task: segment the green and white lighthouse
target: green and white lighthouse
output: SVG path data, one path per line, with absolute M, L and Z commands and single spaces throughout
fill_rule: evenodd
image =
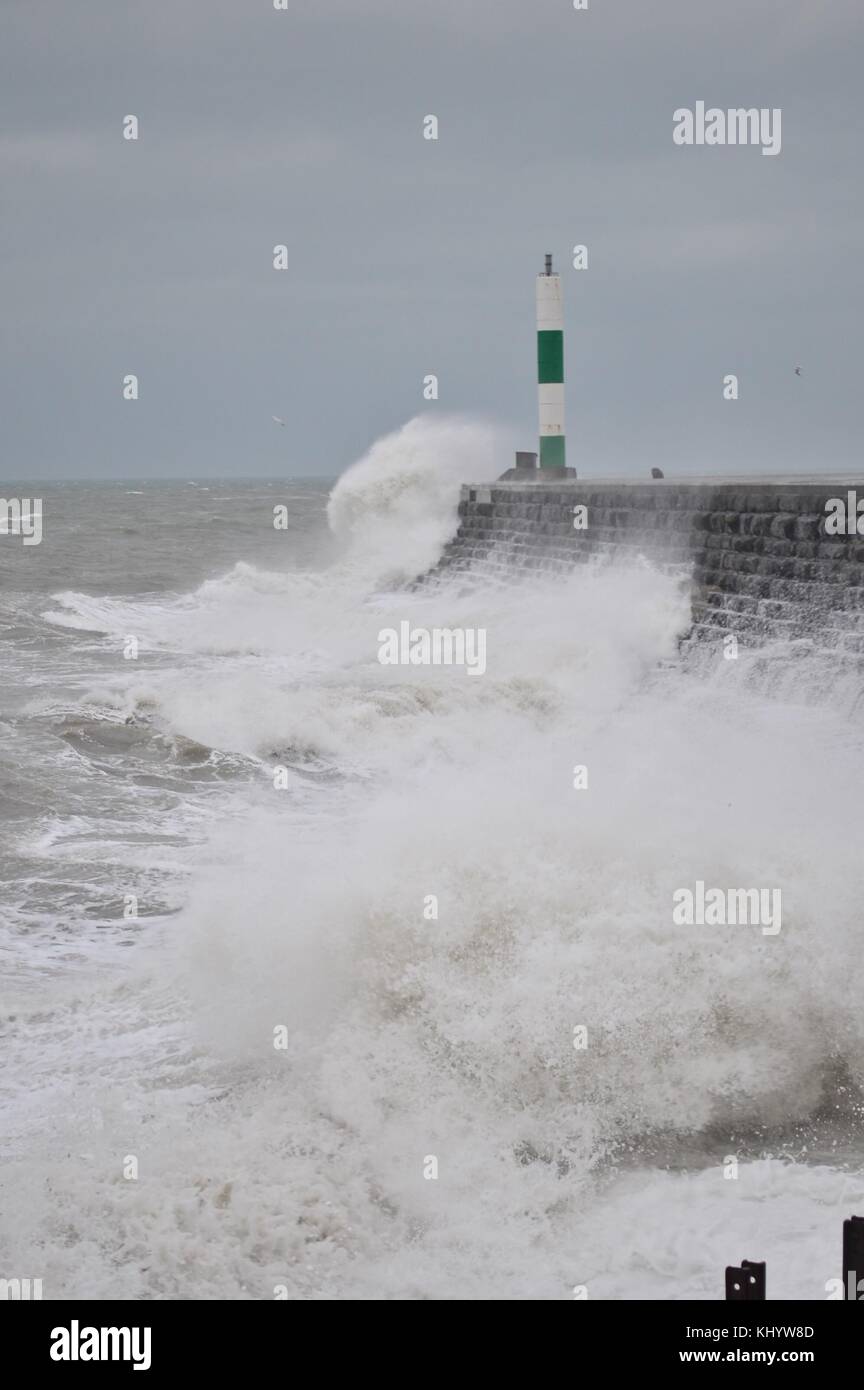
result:
M 541 470 L 551 473 L 565 470 L 564 382 L 563 359 L 563 307 L 560 276 L 552 271 L 552 255 L 548 253 L 545 257 L 545 271 L 537 276 L 536 287 L 539 418 L 539 462 Z

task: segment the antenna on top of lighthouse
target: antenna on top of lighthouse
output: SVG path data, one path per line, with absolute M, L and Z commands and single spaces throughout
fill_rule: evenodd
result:
M 548 252 L 545 256 L 545 268 L 544 273 L 547 277 L 553 274 L 552 265 L 552 254 Z

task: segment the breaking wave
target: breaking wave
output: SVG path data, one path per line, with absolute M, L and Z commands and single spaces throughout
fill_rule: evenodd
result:
M 55 1279 L 81 1296 L 104 1296 L 116 1250 L 124 1255 L 121 1296 L 186 1296 L 193 1263 L 198 1297 L 269 1297 L 279 1283 L 294 1297 L 567 1297 L 578 1282 L 600 1297 L 715 1297 L 717 1273 L 754 1227 L 782 1246 L 789 1210 L 821 1214 L 808 1259 L 828 1263 L 838 1215 L 861 1183 L 837 1167 L 795 1163 L 822 1115 L 831 1113 L 837 1157 L 848 1152 L 858 1126 L 863 1055 L 860 849 L 848 829 L 858 811 L 861 735 L 835 710 L 750 688 L 745 668 L 678 657 L 690 610 L 681 583 L 643 564 L 585 566 L 564 577 L 521 576 L 512 585 L 477 572 L 420 592 L 384 585 L 431 565 L 454 528 L 458 483 L 501 471 L 491 432 L 470 423 L 415 421 L 373 447 L 334 487 L 327 514 L 346 551 L 330 569 L 274 575 L 246 564 L 167 604 L 61 595 L 50 612 L 53 623 L 114 636 L 134 629 L 162 655 L 161 666 L 105 685 L 97 697 L 175 737 L 250 760 L 244 793 L 198 846 L 185 908 L 143 947 L 132 979 L 95 983 L 86 1007 L 104 1018 L 115 1049 L 103 1056 L 96 1035 L 79 1045 L 66 988 L 57 995 L 52 1049 L 71 1098 L 57 1137 L 82 1143 L 76 1113 L 98 1104 L 104 1127 L 60 1173 L 28 1152 L 8 1181 L 32 1214 L 12 1217 L 12 1246 L 36 1220 Z M 781 886 L 784 929 L 770 939 L 750 927 L 684 928 L 672 924 L 672 892 L 695 883 Z M 379 630 L 405 620 L 420 627 L 481 627 L 487 632 L 487 674 L 477 681 L 456 668 L 384 667 L 377 660 Z M 74 1254 L 50 1239 L 57 1200 L 77 1238 Z M 141 1152 L 147 1181 L 123 1185 L 117 1155 Z M 797 1297 L 825 1296 L 806 1286 L 801 1246 L 785 1277 Z M 721 1181 L 726 1154 L 742 1155 L 741 1184 Z M 758 1154 L 773 1142 L 792 1155 L 767 1167 Z M 682 1240 L 693 1257 L 680 1283 Z M 690 1175 L 671 1171 L 686 1151 Z M 52 1171 L 50 1200 L 38 1185 Z

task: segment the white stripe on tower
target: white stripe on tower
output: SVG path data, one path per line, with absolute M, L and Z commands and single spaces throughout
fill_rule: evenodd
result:
M 545 273 L 538 275 L 536 292 L 540 458 L 540 468 L 563 469 L 565 464 L 563 345 L 563 307 L 560 277 L 552 271 L 552 257 L 548 254 L 545 259 Z

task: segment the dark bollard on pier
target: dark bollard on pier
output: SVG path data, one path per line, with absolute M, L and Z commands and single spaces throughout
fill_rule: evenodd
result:
M 726 1301 L 764 1301 L 766 1297 L 766 1263 L 752 1262 L 744 1259 L 739 1267 L 731 1266 L 727 1267 L 725 1273 Z
M 843 1222 L 843 1284 L 845 1301 L 864 1301 L 864 1217 L 853 1216 Z

